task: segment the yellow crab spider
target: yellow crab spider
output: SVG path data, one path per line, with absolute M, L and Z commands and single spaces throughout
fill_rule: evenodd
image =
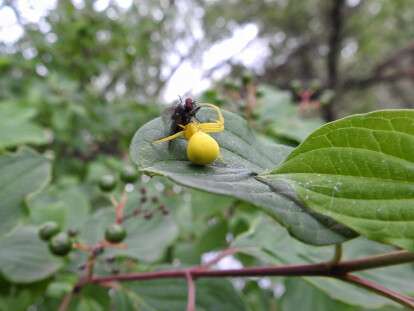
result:
M 217 113 L 218 119 L 214 122 L 198 123 L 200 122 L 191 122 L 184 126 L 183 125 L 179 125 L 183 130 L 174 134 L 158 140 L 153 143 L 159 143 L 168 141 L 183 137 L 188 141 L 187 148 L 187 158 L 193 163 L 199 165 L 206 165 L 212 163 L 219 157 L 220 151 L 219 146 L 215 139 L 206 133 L 216 133 L 224 130 L 224 119 L 220 109 L 216 106 L 211 104 L 200 104 L 199 107 L 208 107 L 214 109 Z

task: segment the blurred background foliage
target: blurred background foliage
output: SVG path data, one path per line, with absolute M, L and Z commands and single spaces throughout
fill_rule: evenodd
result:
M 55 310 L 64 294 L 70 291 L 85 257 L 74 253 L 68 262 L 51 257 L 37 238 L 33 227 L 52 219 L 66 229 L 80 230 L 83 241 L 94 243 L 112 218 L 109 196 L 98 191 L 97 182 L 107 173 L 117 175 L 128 160 L 128 147 L 133 134 L 142 124 L 155 117 L 177 96 L 191 95 L 199 100 L 214 103 L 245 117 L 262 138 L 296 146 L 312 131 L 324 123 L 349 114 L 390 107 L 412 108 L 414 73 L 414 10 L 412 0 L 318 0 L 220 1 L 208 0 L 118 1 L 67 0 L 53 1 L 34 23 L 27 12 L 37 1 L 0 0 L 0 14 L 10 18 L 22 33 L 13 40 L 14 33 L 5 24 L 1 25 L 0 64 L 0 183 L 1 213 L 0 232 L 9 232 L 0 237 L 1 256 L 0 310 Z M 131 190 L 127 211 L 132 213 L 139 206 L 142 213 L 127 224 L 130 246 L 128 251 L 110 251 L 103 255 L 97 268 L 100 273 L 143 271 L 174 265 L 195 265 L 252 231 L 262 213 L 245 203 L 176 186 L 164 179 L 142 176 Z M 197 292 L 200 310 L 294 310 L 302 298 L 310 303 L 300 305 L 306 310 L 351 310 L 384 307 L 384 301 L 355 302 L 336 295 L 330 290 L 302 280 L 285 281 L 281 278 L 239 281 L 202 281 Z M 177 281 L 155 281 L 146 283 L 127 284 L 116 291 L 96 288 L 85 289 L 71 306 L 75 310 L 183 310 L 186 303 L 185 284 Z M 266 262 L 263 257 L 245 254 L 231 257 L 223 263 L 226 267 Z M 20 172 L 14 188 L 7 188 L 16 172 Z M 119 182 L 114 194 L 119 196 L 125 185 Z M 164 205 L 169 213 L 163 213 L 159 205 Z

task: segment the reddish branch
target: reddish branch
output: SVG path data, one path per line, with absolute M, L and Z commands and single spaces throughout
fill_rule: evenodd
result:
M 178 269 L 139 273 L 122 274 L 110 276 L 96 276 L 91 279 L 82 281 L 77 285 L 78 289 L 86 284 L 93 283 L 102 285 L 113 282 L 130 281 L 139 281 L 156 279 L 182 278 L 187 280 L 189 286 L 193 286 L 193 280 L 199 278 L 249 277 L 280 276 L 309 276 L 330 277 L 335 278 L 358 285 L 397 302 L 414 310 L 414 299 L 395 292 L 375 283 L 356 276 L 349 273 L 362 270 L 380 268 L 388 266 L 406 263 L 414 261 L 414 254 L 406 251 L 396 251 L 391 253 L 367 257 L 359 259 L 339 262 L 338 263 L 328 262 L 311 264 L 251 267 L 238 269 L 210 270 L 205 267 L 199 267 L 183 269 Z M 189 287 L 189 305 L 195 295 L 195 289 Z
M 196 299 L 196 290 L 194 282 L 193 277 L 190 271 L 186 271 L 188 272 L 185 274 L 187 282 L 188 292 L 187 311 L 195 311 Z

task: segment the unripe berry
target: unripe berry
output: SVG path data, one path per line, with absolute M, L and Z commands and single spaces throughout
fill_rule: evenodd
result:
M 52 221 L 51 221 L 43 224 L 40 228 L 38 233 L 41 240 L 47 241 L 55 235 L 60 232 L 60 228 L 58 224 L 56 222 Z
M 105 234 L 105 238 L 108 242 L 113 243 L 118 243 L 122 242 L 125 238 L 127 234 L 125 229 L 124 228 L 124 227 L 119 224 L 112 224 L 106 228 Z
M 116 186 L 116 180 L 114 176 L 110 175 L 106 175 L 102 177 L 99 183 L 99 185 L 100 189 L 104 192 L 109 192 L 113 190 Z
M 67 233 L 63 232 L 60 232 L 60 233 L 54 236 L 49 242 L 49 249 L 54 255 L 59 256 L 64 256 L 68 254 L 71 251 L 72 247 L 72 242 Z
M 127 166 L 124 166 L 121 172 L 121 180 L 126 183 L 134 183 L 138 178 L 138 173 L 134 166 L 129 165 L 125 165 Z

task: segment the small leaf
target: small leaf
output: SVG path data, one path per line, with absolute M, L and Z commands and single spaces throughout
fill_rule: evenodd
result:
M 283 193 L 292 193 L 287 183 L 283 183 L 279 189 L 275 190 L 256 178 L 257 174 L 270 170 L 279 165 L 292 149 L 290 147 L 274 144 L 256 139 L 253 133 L 248 127 L 246 121 L 236 115 L 229 112 L 223 112 L 225 120 L 225 131 L 214 135 L 219 143 L 223 160 L 218 160 L 212 165 L 202 167 L 193 165 L 186 159 L 186 142 L 181 139 L 166 143 L 153 144 L 154 141 L 168 135 L 168 130 L 160 118 L 154 119 L 139 129 L 133 138 L 130 149 L 131 157 L 143 172 L 153 175 L 160 175 L 168 177 L 179 184 L 210 192 L 234 197 L 254 204 L 262 209 L 286 227 L 296 237 L 311 244 L 328 244 L 339 243 L 353 236 L 353 233 L 329 219 L 311 213 L 300 204 L 299 200 L 292 199 Z M 214 119 L 215 115 L 206 109 L 196 115 L 201 120 Z
M 352 228 L 368 238 L 397 245 L 414 251 L 414 110 L 388 110 L 353 116 L 328 124 L 313 133 L 296 149 L 289 156 L 287 160 L 271 174 L 261 176 L 263 181 L 271 185 L 287 181 L 291 183 L 300 197 L 311 209 L 334 219 Z
M 38 231 L 36 227 L 28 226 L 18 228 L 10 234 L 5 236 L 0 239 L 0 271 L 7 280 L 17 283 L 28 283 L 38 281 L 46 278 L 52 275 L 62 266 L 62 262 L 51 254 L 47 248 L 47 244 L 41 241 L 38 237 Z
M 25 199 L 28 195 L 41 189 L 49 182 L 51 169 L 49 161 L 45 158 L 37 153 L 27 148 L 24 148 L 16 153 L 7 154 L 0 156 L 0 235 L 7 233 L 18 223 L 23 213 L 23 204 Z

